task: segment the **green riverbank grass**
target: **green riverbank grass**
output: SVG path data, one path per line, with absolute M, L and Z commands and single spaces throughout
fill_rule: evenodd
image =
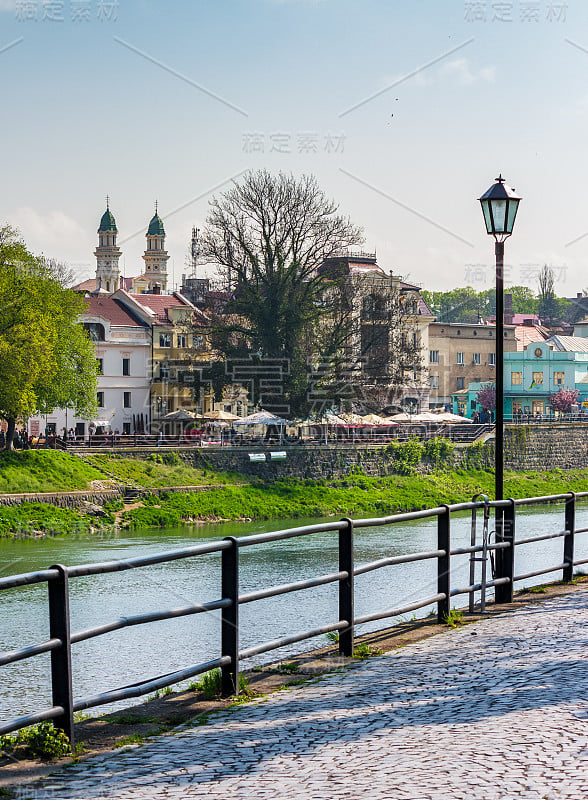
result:
M 75 534 L 85 534 L 95 530 L 98 525 L 114 524 L 114 516 L 100 518 L 99 522 L 93 517 L 84 515 L 73 509 L 62 508 L 44 503 L 22 503 L 15 506 L 0 506 L 0 537 L 16 538 L 21 537 L 33 537 L 46 535 Z
M 145 498 L 145 506 L 124 512 L 123 523 L 135 527 L 173 527 L 187 521 L 226 519 L 242 519 L 261 520 L 304 517 L 347 516 L 355 517 L 382 516 L 398 512 L 433 507 L 442 503 L 455 503 L 470 500 L 474 494 L 482 492 L 492 497 L 494 478 L 491 472 L 457 472 L 378 478 L 355 475 L 336 481 L 322 482 L 287 480 L 264 486 L 227 486 L 202 493 L 172 493 Z M 548 472 L 507 473 L 505 477 L 505 496 L 518 497 L 588 490 L 588 470 Z
M 146 459 L 127 457 L 108 454 L 96 454 L 85 457 L 86 463 L 94 467 L 113 479 L 126 484 L 132 484 L 148 488 L 154 488 L 168 486 L 197 486 L 213 484 L 240 483 L 250 483 L 252 479 L 245 476 L 195 468 L 184 463 L 176 452 L 153 453 Z
M 83 490 L 89 487 L 90 481 L 104 479 L 105 475 L 93 466 L 70 454 L 52 450 L 32 450 L 28 451 L 0 451 L 0 493 L 49 492 Z

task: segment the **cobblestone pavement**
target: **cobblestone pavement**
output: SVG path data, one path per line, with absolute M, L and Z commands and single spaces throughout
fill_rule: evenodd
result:
M 207 798 L 226 800 L 369 798 L 373 800 L 511 800 L 581 800 L 588 797 L 588 589 L 444 633 L 386 655 L 375 657 L 313 683 L 214 714 L 207 725 L 186 727 L 132 750 L 90 760 L 63 770 L 22 792 L 21 797 L 52 800 L 110 798 L 117 800 Z

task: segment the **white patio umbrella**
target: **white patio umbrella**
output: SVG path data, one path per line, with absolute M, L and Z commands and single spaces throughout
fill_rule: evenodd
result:
M 442 412 L 444 413 L 435 414 L 435 417 L 440 421 L 451 423 L 473 423 L 472 419 L 448 412 Z
M 211 420 L 230 422 L 235 421 L 239 419 L 239 417 L 229 412 L 222 410 L 214 410 L 202 415 L 202 419 Z
M 284 426 L 288 424 L 288 421 L 267 411 L 262 410 L 243 418 L 239 418 L 234 421 L 234 425 L 263 425 L 267 426 L 269 425 Z
M 278 426 L 280 433 L 280 442 L 282 442 L 284 427 L 289 424 L 288 421 L 269 412 L 264 410 L 262 410 L 246 417 L 238 419 L 233 422 L 233 425 L 247 425 L 252 426 L 256 425 L 271 426 Z
M 170 412 L 161 418 L 167 421 L 175 421 L 179 422 L 186 421 L 191 421 L 196 419 L 196 414 L 192 412 L 182 409 L 180 409 L 173 412 Z

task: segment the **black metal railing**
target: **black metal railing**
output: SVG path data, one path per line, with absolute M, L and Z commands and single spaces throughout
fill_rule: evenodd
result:
M 346 519 L 237 538 L 233 537 L 174 551 L 100 563 L 71 566 L 55 565 L 48 569 L 0 578 L 0 591 L 42 583 L 48 584 L 49 606 L 49 638 L 45 641 L 9 652 L 0 653 L 0 667 L 46 653 L 51 653 L 52 706 L 0 724 L 1 735 L 50 719 L 73 740 L 73 712 L 138 697 L 216 668 L 222 672 L 222 692 L 226 696 L 239 690 L 239 661 L 273 650 L 334 631 L 339 631 L 339 652 L 346 657 L 353 654 L 355 626 L 376 620 L 390 619 L 436 603 L 440 623 L 449 614 L 451 598 L 495 587 L 496 603 L 512 602 L 514 584 L 518 581 L 561 570 L 563 581 L 572 581 L 574 567 L 588 562 L 574 559 L 575 536 L 588 530 L 575 528 L 576 498 L 588 498 L 587 492 L 496 501 L 483 500 L 449 505 L 377 518 Z M 221 611 L 218 658 L 81 699 L 73 699 L 72 645 L 124 628 L 217 610 Z M 221 597 L 208 602 L 119 618 L 85 630 L 71 632 L 69 614 L 69 581 L 80 577 L 100 575 L 219 553 L 221 557 L 220 579 Z M 242 548 L 306 536 L 332 531 L 338 535 L 338 569 L 334 572 L 241 594 L 239 587 L 239 553 Z M 239 646 L 240 631 L 239 610 L 241 605 L 330 583 L 338 583 L 339 606 L 337 620 L 313 629 L 294 633 L 241 650 Z M 354 610 L 354 577 L 380 569 L 425 560 L 437 560 L 437 592 L 409 603 L 357 617 Z M 369 563 L 356 565 L 354 558 L 354 532 L 358 529 L 437 517 L 437 546 L 434 550 L 384 557 Z M 451 548 L 451 518 L 455 513 L 490 508 L 495 510 L 496 534 L 494 543 Z M 563 530 L 515 540 L 516 509 L 520 507 L 564 502 L 564 525 Z M 523 574 L 515 574 L 515 547 L 560 537 L 564 539 L 561 563 Z M 495 573 L 492 579 L 458 588 L 452 586 L 452 558 L 468 554 L 472 557 L 483 552 L 493 552 L 495 560 Z

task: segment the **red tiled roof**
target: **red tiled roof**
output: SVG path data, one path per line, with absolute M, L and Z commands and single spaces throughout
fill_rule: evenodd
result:
M 96 291 L 96 278 L 90 278 L 72 287 L 74 291 L 85 292 L 92 292 Z M 135 278 L 131 277 L 120 277 L 121 285 L 120 287 L 128 291 L 132 289 L 132 283 Z
M 104 317 L 110 321 L 111 325 L 120 326 L 145 327 L 127 308 L 124 304 L 110 296 L 104 295 L 99 295 L 88 298 L 88 306 L 85 314 L 88 315 Z
M 88 279 L 72 287 L 73 291 L 86 292 L 91 292 L 95 291 L 96 287 L 96 278 L 91 278 L 93 279 Z
M 130 296 L 138 303 L 151 311 L 155 316 L 158 322 L 163 323 L 170 323 L 171 321 L 167 313 L 167 309 L 173 307 L 181 307 L 188 306 L 187 301 L 181 299 L 176 295 L 158 295 L 145 293 L 143 294 L 131 294 Z
M 517 342 L 517 350 L 522 351 L 529 343 L 544 341 L 547 337 L 538 326 L 516 325 L 515 330 L 515 338 Z

